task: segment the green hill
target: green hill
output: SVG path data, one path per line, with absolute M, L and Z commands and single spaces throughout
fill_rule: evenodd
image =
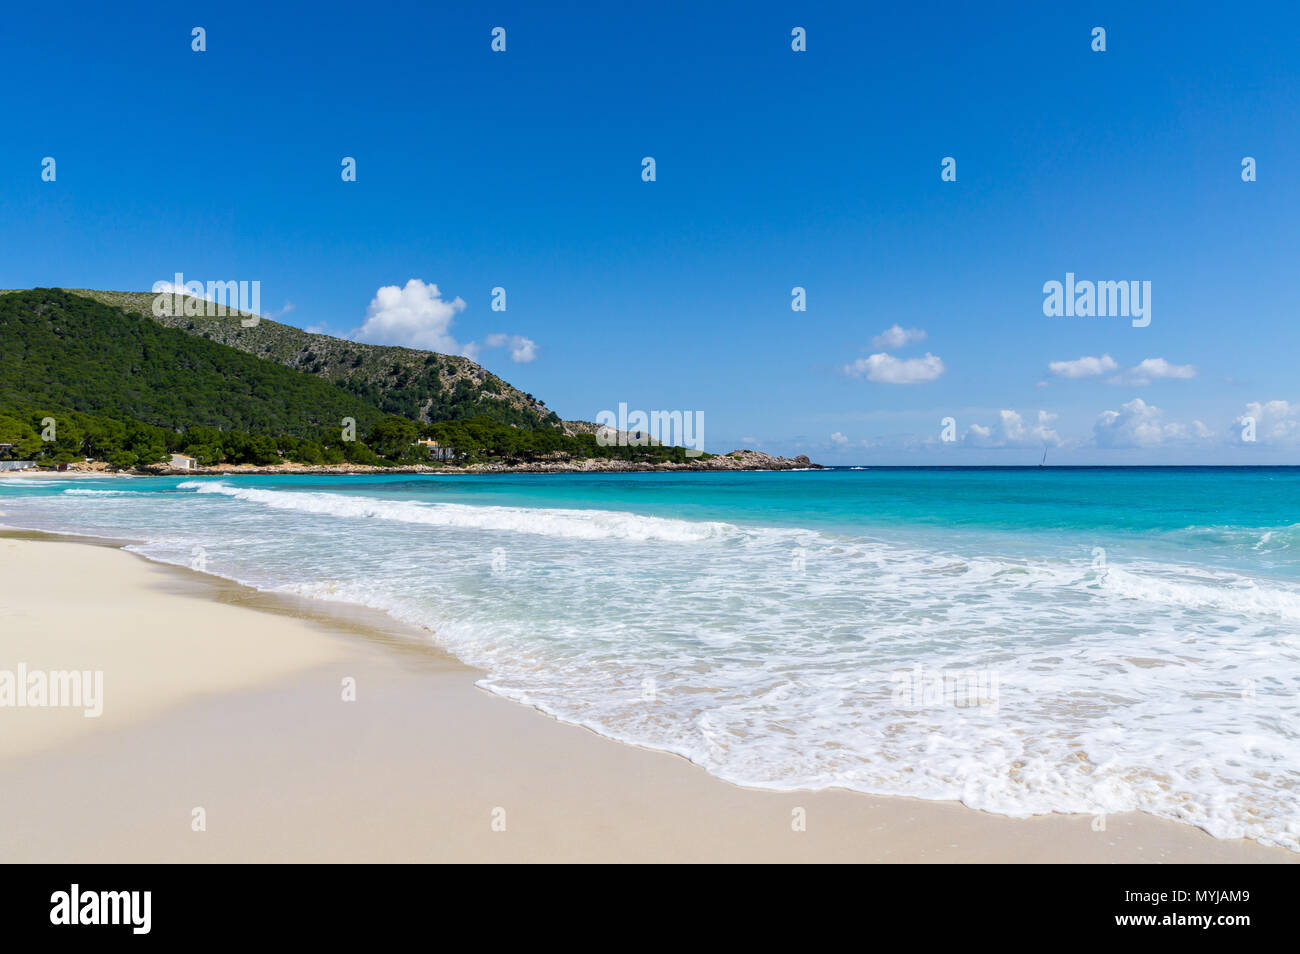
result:
M 416 438 L 432 439 L 454 452 L 454 463 L 526 463 L 595 458 L 648 462 L 685 462 L 685 450 L 679 447 L 602 445 L 590 425 L 573 424 L 571 432 L 544 406 L 468 360 L 408 349 L 374 347 L 308 333 L 265 320 L 244 328 L 237 316 L 167 320 L 187 327 L 175 327 L 123 308 L 115 293 L 75 293 L 57 288 L 0 292 L 0 439 L 15 456 L 48 466 L 90 458 L 121 468 L 153 465 L 172 453 L 184 453 L 204 466 L 224 464 L 267 466 L 289 461 L 299 464 L 406 465 L 430 462 L 430 453 Z
M 357 396 L 386 413 L 427 423 L 483 417 L 527 428 L 560 425 L 559 418 L 540 401 L 515 388 L 468 358 L 401 347 L 365 344 L 306 331 L 262 317 L 249 328 L 241 320 L 245 313 L 236 312 L 221 316 L 154 316 L 152 307 L 156 294 L 145 292 L 69 290 L 193 336 L 210 340 L 327 381 Z M 201 308 L 205 303 L 197 299 L 188 299 Z
M 324 381 L 117 309 L 82 296 L 55 289 L 37 289 L 0 295 L 0 404 L 19 409 L 64 409 L 178 430 L 196 425 L 258 433 L 308 437 L 339 428 L 343 417 L 354 418 L 359 428 L 367 428 L 382 416 L 381 411 L 360 397 Z

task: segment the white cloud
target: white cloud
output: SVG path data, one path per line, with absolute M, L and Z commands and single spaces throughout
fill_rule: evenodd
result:
M 451 332 L 455 316 L 466 308 L 466 303 L 459 297 L 449 300 L 444 299 L 437 285 L 412 278 L 402 287 L 395 285 L 380 287 L 369 305 L 364 323 L 350 336 L 355 340 L 376 344 L 396 345 L 465 356 L 476 360 L 483 347 L 491 348 L 508 347 L 511 360 L 517 363 L 527 363 L 536 359 L 538 348 L 536 342 L 524 336 L 496 333 L 488 335 L 483 346 L 475 342 L 459 343 Z
M 922 358 L 899 359 L 884 353 L 879 353 L 858 359 L 844 367 L 844 373 L 857 377 L 865 376 L 871 382 L 894 384 L 912 384 L 933 381 L 942 375 L 946 369 L 941 359 L 929 353 Z
M 1110 379 L 1110 383 L 1132 386 L 1146 386 L 1158 379 L 1189 379 L 1195 377 L 1199 370 L 1193 365 L 1173 365 L 1163 358 L 1147 358 L 1136 366 Z
M 1094 425 L 1094 439 L 1098 447 L 1115 448 L 1152 447 L 1170 440 L 1188 438 L 1189 432 L 1183 425 L 1163 422 L 1163 410 L 1138 398 L 1122 405 L 1120 411 L 1108 410 L 1102 412 Z
M 1246 405 L 1245 413 L 1236 418 L 1230 434 L 1234 442 L 1243 443 L 1247 431 L 1247 420 L 1253 422 L 1255 442 L 1271 444 L 1292 444 L 1300 442 L 1300 404 L 1293 404 L 1282 399 L 1266 402 L 1251 402 Z
M 537 346 L 534 341 L 526 337 L 518 335 L 509 335 L 502 333 L 495 333 L 487 336 L 485 340 L 485 347 L 494 348 L 509 345 L 511 360 L 517 363 L 529 363 L 537 357 Z
M 848 444 L 849 440 L 843 433 L 837 431 L 830 435 L 830 440 L 838 445 Z
M 1074 379 L 1097 376 L 1117 369 L 1118 365 L 1108 353 L 1098 357 L 1085 356 L 1074 360 L 1051 361 L 1048 366 L 1050 372 L 1059 377 Z
M 1188 379 L 1196 376 L 1199 370 L 1193 365 L 1175 365 L 1162 358 L 1147 358 L 1134 367 L 1123 371 L 1109 379 L 1108 383 L 1129 386 L 1149 386 L 1154 380 L 1169 379 Z M 1099 376 L 1117 370 L 1119 366 L 1108 353 L 1098 357 L 1084 356 L 1074 360 L 1052 361 L 1048 366 L 1050 372 L 1055 376 L 1068 379 L 1079 379 Z
M 200 282 L 195 281 L 182 284 L 164 280 L 155 282 L 151 287 L 151 293 L 174 296 L 179 295 L 210 301 L 215 301 L 216 289 L 210 290 Z
M 871 348 L 881 350 L 892 350 L 901 348 L 911 343 L 924 341 L 927 337 L 926 331 L 919 329 L 904 329 L 899 324 L 895 324 L 888 329 L 872 339 Z
M 972 446 L 988 448 L 1009 447 L 1042 447 L 1046 445 L 1058 446 L 1062 443 L 1060 437 L 1051 425 L 1057 416 L 1043 410 L 1038 411 L 1034 423 L 1028 423 L 1017 411 L 1004 409 L 999 412 L 999 420 L 990 427 L 974 424 L 969 427 L 963 437 L 963 442 Z
M 354 339 L 376 344 L 397 345 L 452 354 L 463 354 L 472 357 L 477 350 L 473 344 L 461 346 L 450 333 L 455 315 L 465 309 L 466 304 L 459 296 L 449 301 L 443 299 L 437 286 L 412 277 L 403 288 L 396 285 L 380 287 L 369 305 L 364 322 L 352 335 Z

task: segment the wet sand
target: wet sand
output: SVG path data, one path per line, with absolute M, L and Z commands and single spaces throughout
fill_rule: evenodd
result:
M 1108 816 L 1056 815 L 1017 820 L 975 811 L 956 803 L 870 796 L 844 791 L 778 793 L 732 786 L 679 757 L 617 743 L 476 688 L 480 673 L 434 647 L 430 635 L 365 609 L 265 594 L 187 570 L 155 564 L 113 547 L 9 531 L 0 541 L 0 670 L 102 670 L 103 715 L 90 719 L 74 708 L 0 708 L 0 860 L 11 862 L 258 861 L 723 861 L 1050 862 L 1296 862 L 1300 855 L 1246 841 L 1217 840 L 1192 827 L 1138 813 Z

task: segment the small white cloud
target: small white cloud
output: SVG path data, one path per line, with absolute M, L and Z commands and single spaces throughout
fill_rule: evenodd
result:
M 1148 386 L 1156 379 L 1191 379 L 1199 372 L 1195 365 L 1173 365 L 1163 358 L 1147 358 L 1136 366 L 1110 379 L 1110 383 L 1131 386 Z
M 457 354 L 476 359 L 483 348 L 508 347 L 511 360 L 521 364 L 536 360 L 538 348 L 536 342 L 524 336 L 499 333 L 488 335 L 483 346 L 473 341 L 462 344 L 456 340 L 451 329 L 455 316 L 466 308 L 466 303 L 459 297 L 449 300 L 444 299 L 436 284 L 426 283 L 419 279 L 410 279 L 403 287 L 395 285 L 381 287 L 370 304 L 363 325 L 351 334 L 352 339 L 370 343 L 396 345 L 451 354 Z
M 1163 422 L 1163 410 L 1138 398 L 1122 405 L 1120 411 L 1108 410 L 1102 412 L 1094 425 L 1094 439 L 1098 447 L 1109 448 L 1138 448 L 1155 446 L 1169 440 L 1187 437 L 1187 430 L 1179 424 Z
M 991 448 L 1022 448 L 1031 447 L 1040 448 L 1046 445 L 1057 446 L 1061 443 L 1060 437 L 1051 425 L 1056 418 L 1055 414 L 1040 410 L 1032 423 L 1026 421 L 1017 411 L 1004 409 L 999 412 L 999 420 L 991 427 L 972 424 L 963 436 L 963 443 L 978 447 Z
M 858 359 L 844 367 L 844 372 L 855 377 L 865 377 L 872 382 L 894 384 L 912 384 L 933 381 L 942 375 L 946 369 L 941 359 L 929 353 L 921 358 L 900 359 L 884 353 L 879 353 Z
M 842 433 L 837 431 L 830 435 L 830 440 L 836 444 L 841 446 L 848 443 L 849 439 Z
M 1119 366 L 1108 353 L 1098 357 L 1085 356 L 1074 360 L 1051 361 L 1048 366 L 1049 370 L 1053 375 L 1069 379 L 1077 379 L 1096 376 L 1116 370 Z
M 200 282 L 194 281 L 182 285 L 169 281 L 164 280 L 153 283 L 150 291 L 157 294 L 188 296 L 194 298 L 211 301 L 215 301 L 215 289 L 209 289 Z
M 475 351 L 473 344 L 461 346 L 452 335 L 451 328 L 455 315 L 464 310 L 467 305 L 459 296 L 449 301 L 443 299 L 437 285 L 413 278 L 402 287 L 395 285 L 380 287 L 368 308 L 364 322 L 351 336 L 356 340 L 376 344 L 399 345 L 419 349 L 472 356 Z
M 485 340 L 485 347 L 492 348 L 509 346 L 511 360 L 517 363 L 529 363 L 537 357 L 537 344 L 532 340 L 524 336 L 495 333 L 488 336 Z
M 1235 442 L 1243 443 L 1246 432 L 1247 419 L 1253 423 L 1254 441 L 1258 443 L 1275 444 L 1300 444 L 1300 404 L 1292 404 L 1285 400 L 1276 400 L 1267 402 L 1251 402 L 1246 405 L 1245 413 L 1236 418 L 1229 434 Z
M 908 344 L 924 341 L 927 337 L 927 332 L 921 329 L 904 329 L 899 324 L 895 324 L 888 329 L 872 339 L 871 348 L 881 350 L 893 350 L 904 347 Z
M 267 311 L 262 317 L 274 320 L 282 317 L 295 310 L 296 306 L 291 302 L 286 301 L 284 305 L 278 310 Z

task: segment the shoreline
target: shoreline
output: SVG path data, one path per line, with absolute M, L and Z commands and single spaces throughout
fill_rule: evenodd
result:
M 226 464 L 188 469 L 157 466 L 111 471 L 101 462 L 93 462 L 96 466 L 89 469 L 58 471 L 30 468 L 23 470 L 0 471 L 0 477 L 43 477 L 178 476 L 297 475 L 341 475 L 408 474 L 456 475 L 530 473 L 549 474 L 688 472 L 783 472 L 827 469 L 803 457 L 794 458 L 774 457 L 757 451 L 740 450 L 687 462 L 636 462 L 597 458 L 559 462 L 501 463 L 482 463 L 451 467 L 419 464 L 395 466 L 348 464 L 301 465 L 288 463 L 264 466 L 245 464 Z
M 1189 825 L 1135 812 L 1109 816 L 1102 832 L 1090 815 L 1049 815 L 1018 819 L 972 810 L 959 803 L 862 794 L 842 789 L 786 792 L 740 787 L 719 779 L 680 756 L 622 743 L 476 687 L 480 673 L 434 645 L 426 632 L 364 607 L 275 594 L 126 552 L 121 541 L 0 528 L 1 607 L 18 606 L 0 669 L 20 663 L 84 669 L 89 659 L 105 671 L 104 716 L 93 720 L 69 710 L 0 710 L 0 719 L 21 730 L 0 735 L 0 781 L 9 795 L 0 809 L 0 858 L 25 861 L 454 860 L 479 861 L 795 861 L 1300 862 L 1300 854 L 1247 841 L 1216 839 Z M 356 679 L 356 702 L 340 700 L 342 678 Z M 205 809 L 207 831 L 190 830 L 193 808 Z M 805 812 L 806 831 L 791 827 L 796 811 Z M 492 830 L 499 809 L 507 830 Z M 133 621 L 123 630 L 116 611 Z

